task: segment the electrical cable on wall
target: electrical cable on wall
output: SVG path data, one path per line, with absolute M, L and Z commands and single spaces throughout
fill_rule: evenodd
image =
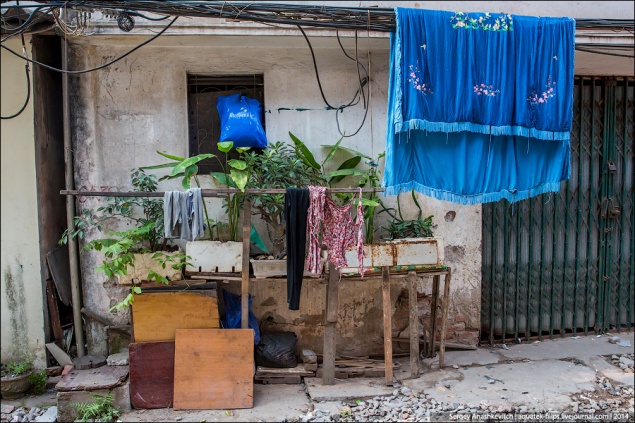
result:
M 350 56 L 345 50 L 339 38 L 339 32 L 337 35 L 339 44 L 346 57 L 356 62 L 359 81 L 360 86 L 355 93 L 352 100 L 349 103 L 342 105 L 336 107 L 330 104 L 326 98 L 319 75 L 319 72 L 315 55 L 311 42 L 303 29 L 300 25 L 297 25 L 304 37 L 306 41 L 310 51 L 313 63 L 319 90 L 322 98 L 327 107 L 335 110 L 336 123 L 339 135 L 343 137 L 353 137 L 361 130 L 366 120 L 369 109 L 366 104 L 366 95 L 363 91 L 365 86 L 369 85 L 368 71 L 366 69 L 357 59 Z M 342 132 L 339 120 L 339 114 L 343 112 L 344 109 L 358 104 L 362 96 L 364 100 L 364 107 L 365 111 L 363 119 L 357 130 L 351 134 L 346 134 Z M 360 65 L 366 74 L 365 78 L 361 78 L 359 71 Z M 356 51 L 357 56 L 357 30 L 355 33 Z
M 0 116 L 0 119 L 12 119 L 17 117 L 23 113 L 27 106 L 30 100 L 31 94 L 31 87 L 29 63 L 27 61 L 25 64 L 25 70 L 27 91 L 27 95 L 24 103 L 22 107 L 15 113 L 9 116 Z M 27 52 L 25 40 L 23 31 L 22 33 L 20 33 L 22 45 L 23 52 L 24 56 L 27 56 Z M 33 16 L 32 14 L 29 18 Z
M 0 46 L 16 56 L 35 64 L 56 72 L 70 74 L 80 74 L 87 73 L 99 70 L 111 65 L 126 57 L 135 51 L 154 40 L 167 31 L 174 23 L 178 19 L 178 15 L 165 27 L 159 32 L 147 40 L 120 56 L 112 60 L 97 67 L 89 69 L 73 71 L 67 71 L 53 67 L 21 55 L 13 50 L 3 45 Z

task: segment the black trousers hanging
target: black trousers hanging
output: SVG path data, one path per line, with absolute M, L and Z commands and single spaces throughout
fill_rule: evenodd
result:
M 286 189 L 285 204 L 286 236 L 287 260 L 287 289 L 289 310 L 298 310 L 299 306 L 301 287 L 305 264 L 307 216 L 310 198 L 308 188 L 291 188 Z

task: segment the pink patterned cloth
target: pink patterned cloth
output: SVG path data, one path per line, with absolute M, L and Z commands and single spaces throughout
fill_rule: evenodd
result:
M 324 234 L 324 243 L 327 247 L 329 259 L 337 269 L 348 266 L 345 256 L 347 248 L 357 245 L 357 250 L 358 260 L 360 267 L 360 273 L 362 277 L 364 273 L 363 260 L 364 255 L 363 248 L 363 224 L 362 193 L 360 187 L 356 222 L 354 222 L 351 213 L 351 205 L 355 202 L 354 197 L 351 202 L 343 206 L 337 205 L 331 198 L 327 197 L 325 207 Z
M 331 198 L 327 197 L 325 187 L 309 187 L 310 193 L 310 204 L 308 213 L 307 237 L 309 241 L 309 251 L 306 268 L 310 272 L 315 273 L 319 272 L 320 257 L 319 228 L 321 222 L 323 222 L 323 241 L 327 248 L 329 259 L 338 270 L 348 265 L 345 256 L 347 248 L 356 245 L 361 277 L 364 273 L 363 260 L 364 255 L 363 244 L 363 224 L 362 193 L 360 188 L 359 198 L 357 206 L 357 219 L 354 223 L 351 213 L 351 206 L 356 199 L 343 206 L 337 205 Z
M 309 186 L 310 202 L 307 219 L 307 238 L 309 245 L 305 268 L 308 272 L 315 273 L 321 273 L 321 267 L 320 256 L 321 246 L 319 237 L 320 231 L 320 225 L 324 220 L 324 210 L 326 195 L 326 188 L 318 186 Z

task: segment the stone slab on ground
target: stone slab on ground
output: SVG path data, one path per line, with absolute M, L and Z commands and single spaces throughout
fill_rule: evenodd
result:
M 121 416 L 120 420 L 124 422 L 176 422 L 178 417 L 183 422 L 217 421 L 238 422 L 255 422 L 291 420 L 306 412 L 309 401 L 304 390 L 301 385 L 264 385 L 254 384 L 254 408 L 248 409 L 234 410 L 230 412 L 231 416 L 228 416 L 225 410 L 190 410 L 176 411 L 171 408 L 160 409 L 134 410 Z
M 108 389 L 122 384 L 128 375 L 129 371 L 129 366 L 101 366 L 103 367 L 85 370 L 71 370 L 56 386 L 56 391 L 78 391 L 91 390 Z
M 619 368 L 611 364 L 604 358 L 600 356 L 592 356 L 590 357 L 584 357 L 580 359 L 585 365 L 607 378 L 617 383 L 630 386 L 634 386 L 634 378 L 632 373 L 626 373 Z
M 131 412 L 129 383 L 116 387 L 111 390 L 105 389 L 101 390 L 57 392 L 57 414 L 58 421 L 65 422 L 72 422 L 78 417 L 75 403 L 89 403 L 94 402 L 93 395 L 107 395 L 112 392 L 113 400 L 112 404 L 116 407 L 123 413 Z
M 624 347 L 608 342 L 614 335 L 606 336 L 592 336 L 582 336 L 576 339 L 570 337 L 551 340 L 547 339 L 537 343 L 521 344 L 516 345 L 508 344 L 508 349 L 499 349 L 498 354 L 506 359 L 513 359 L 525 358 L 533 360 L 574 358 L 588 357 L 596 355 L 602 355 L 619 354 L 632 351 L 632 347 Z M 633 345 L 633 333 L 620 333 L 619 335 L 622 339 L 629 340 Z
M 58 407 L 54 406 L 48 409 L 41 415 L 35 418 L 34 422 L 49 423 L 56 422 L 58 417 Z
M 446 351 L 445 354 L 444 367 L 451 367 L 454 365 L 461 366 L 484 365 L 494 364 L 499 362 L 501 357 L 494 351 L 488 348 L 480 348 L 476 350 L 456 351 Z M 437 364 L 438 362 L 438 355 L 437 357 Z
M 304 378 L 308 393 L 312 400 L 317 401 L 334 401 L 361 400 L 371 398 L 375 396 L 390 395 L 394 388 L 386 386 L 384 378 L 358 378 L 336 379 L 335 385 L 327 386 L 322 385 L 322 378 Z
M 12 413 L 15 409 L 16 408 L 14 405 L 6 404 L 2 404 L 1 407 L 1 413 L 4 414 L 8 414 Z
M 2 399 L 1 401 L 2 405 L 10 405 L 16 408 L 22 407 L 31 408 L 37 407 L 40 408 L 47 408 L 56 405 L 56 393 L 46 392 L 40 395 L 28 395 L 16 400 L 8 400 Z
M 110 366 L 125 366 L 129 365 L 129 352 L 130 351 L 127 350 L 114 354 L 109 355 L 107 359 L 107 364 Z
M 452 369 L 445 369 L 423 376 L 419 379 L 404 381 L 404 385 L 415 391 L 423 392 L 438 401 L 471 403 L 477 404 L 486 400 L 488 405 L 508 406 L 537 403 L 546 408 L 562 410 L 569 406 L 571 402 L 570 395 L 586 391 L 593 391 L 594 387 L 592 382 L 595 378 L 595 372 L 586 366 L 558 360 L 543 360 L 532 362 L 501 363 L 489 366 Z

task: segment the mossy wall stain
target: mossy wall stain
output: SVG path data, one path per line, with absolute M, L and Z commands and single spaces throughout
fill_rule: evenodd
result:
M 17 359 L 28 350 L 27 342 L 28 338 L 27 318 L 25 308 L 25 296 L 24 287 L 23 268 L 22 264 L 18 263 L 11 270 L 11 266 L 4 269 L 5 290 L 4 294 L 10 318 L 11 347 L 3 349 L 8 356 L 2 358 Z

